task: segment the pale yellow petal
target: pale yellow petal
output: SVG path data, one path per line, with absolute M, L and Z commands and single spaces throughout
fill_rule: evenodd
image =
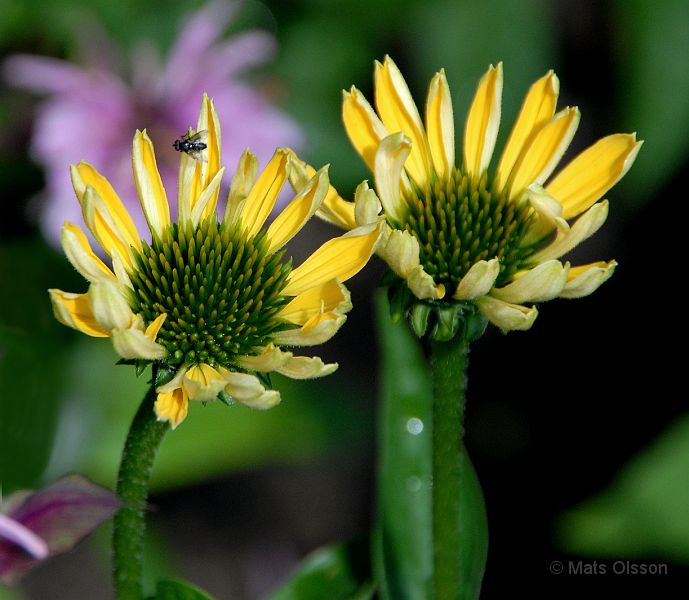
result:
M 410 271 L 406 279 L 406 284 L 415 296 L 420 299 L 442 299 L 445 294 L 445 288 L 443 284 L 436 284 L 431 276 L 423 270 L 423 266 L 419 265 Z
M 572 267 L 569 272 L 567 282 L 563 290 L 559 297 L 571 299 L 584 297 L 592 293 L 596 290 L 611 277 L 618 263 L 614 260 L 606 263 L 602 261 L 576 267 Z
M 146 327 L 145 334 L 148 337 L 153 341 L 155 341 L 160 330 L 168 314 L 166 313 L 161 314 L 153 321 Z
M 193 202 L 200 192 L 201 184 L 201 171 L 202 167 L 199 161 L 193 158 L 184 152 L 180 152 L 180 165 L 178 173 L 178 222 L 184 224 L 189 220 Z M 189 128 L 187 135 L 192 136 L 194 132 L 193 128 Z
M 158 393 L 154 408 L 158 421 L 169 422 L 173 430 L 183 421 L 186 419 L 188 412 L 188 398 L 182 388 L 178 388 L 169 392 Z
M 386 227 L 386 231 L 389 232 L 385 239 L 380 242 L 377 253 L 398 276 L 406 279 L 411 273 L 415 269 L 420 265 L 420 250 L 418 240 L 413 235 L 406 231 L 395 229 L 391 229 Z
M 637 143 L 635 134 L 614 134 L 600 140 L 581 153 L 564 168 L 546 187 L 546 191 L 562 204 L 564 210 L 563 217 L 569 219 L 585 211 L 604 195 L 612 186 L 624 176 L 633 163 L 642 144 L 641 140 Z
M 495 258 L 488 261 L 480 260 L 474 264 L 460 281 L 452 297 L 457 300 L 471 300 L 488 294 L 493 287 L 499 274 L 500 266 L 499 259 Z
M 354 211 L 354 204 L 341 198 L 333 186 L 330 185 L 324 200 L 316 215 L 325 221 L 344 229 L 353 229 L 357 227 Z M 296 190 L 300 190 L 306 185 L 308 181 L 314 177 L 316 170 L 311 166 L 300 160 L 293 151 L 288 150 L 290 158 L 288 166 L 288 173 L 291 185 Z
M 161 360 L 167 356 L 167 350 L 162 346 L 153 341 L 143 330 L 136 327 L 132 327 L 125 329 L 115 329 L 111 331 L 111 339 L 116 352 L 123 358 L 129 359 Z
M 484 296 L 474 301 L 486 318 L 492 323 L 500 328 L 504 331 L 517 330 L 529 330 L 537 316 L 538 312 L 535 307 L 527 307 L 519 305 L 511 304 L 490 296 Z
M 225 171 L 224 166 L 216 173 L 214 177 L 203 191 L 194 205 L 191 211 L 190 219 L 195 227 L 204 219 L 208 218 L 210 214 L 215 214 L 220 184 Z
M 551 119 L 554 114 L 559 92 L 559 80 L 552 70 L 532 85 L 528 92 L 501 156 L 496 170 L 495 179 L 496 190 L 501 191 L 519 157 L 528 147 L 536 133 Z
M 255 235 L 260 231 L 273 208 L 279 193 L 287 177 L 287 151 L 281 149 L 276 151 L 272 158 L 258 178 L 246 199 L 241 217 L 242 226 L 249 237 Z
M 427 184 L 432 174 L 432 161 L 425 131 L 418 110 L 405 81 L 399 70 L 390 57 L 386 56 L 382 65 L 376 60 L 375 67 L 375 101 L 377 110 L 386 129 L 390 132 L 401 132 L 411 140 L 411 151 L 405 166 L 406 171 L 418 186 L 423 187 Z
M 519 158 L 514 167 L 509 181 L 510 197 L 516 200 L 520 199 L 528 186 L 534 183 L 543 184 L 553 171 L 571 142 L 580 121 L 580 114 L 577 108 L 567 108 L 555 115 L 552 120 L 539 130 L 528 147 Z
M 376 189 L 387 218 L 391 221 L 399 223 L 403 220 L 405 205 L 401 193 L 401 179 L 404 165 L 411 148 L 411 142 L 401 131 L 386 137 L 380 144 L 376 153 L 374 173 Z
M 278 391 L 274 390 L 266 390 L 259 380 L 255 376 L 243 373 L 233 372 L 221 368 L 221 372 L 226 382 L 225 390 L 235 401 L 256 409 L 263 410 L 270 408 L 279 403 L 281 399 Z
M 319 313 L 315 315 L 305 323 L 302 327 L 274 333 L 271 337 L 277 344 L 285 346 L 309 346 L 322 344 L 333 337 L 346 320 L 346 316 L 336 311 L 325 313 Z
M 93 284 L 89 288 L 88 295 L 94 317 L 106 330 L 121 329 L 128 329 L 132 324 L 134 315 L 120 286 L 110 282 L 98 282 Z
M 217 370 L 209 365 L 203 363 L 191 366 L 185 373 L 182 385 L 190 400 L 201 401 L 210 401 L 216 398 L 218 394 L 222 391 L 227 383 L 226 378 Z
M 233 359 L 233 363 L 244 370 L 258 372 L 272 372 L 283 366 L 292 356 L 292 353 L 283 351 L 272 343 L 268 343 L 261 353 L 255 356 L 251 355 L 239 356 Z
M 343 282 L 358 273 L 368 261 L 374 250 L 382 231 L 382 223 L 359 227 L 337 238 L 331 239 L 314 252 L 305 262 L 291 272 L 287 284 L 281 294 L 288 296 L 295 296 L 313 287 L 319 286 L 331 280 L 336 279 Z
M 79 294 L 64 292 L 57 289 L 50 289 L 49 292 L 55 317 L 61 323 L 88 335 L 94 337 L 109 337 L 110 332 L 97 322 L 93 314 L 89 300 L 88 294 Z
M 151 232 L 161 238 L 163 231 L 170 225 L 170 218 L 169 207 L 166 194 L 157 166 L 153 145 L 146 131 L 137 130 L 133 142 L 132 157 L 134 177 L 141 205 Z
M 340 314 L 344 314 L 352 308 L 349 292 L 345 286 L 336 280 L 331 280 L 321 285 L 308 289 L 295 297 L 276 315 L 282 319 L 302 326 L 315 316 L 321 314 L 334 312 Z
M 66 221 L 63 226 L 61 239 L 63 248 L 68 259 L 77 271 L 86 279 L 90 282 L 103 281 L 112 281 L 116 277 L 113 273 L 93 251 L 86 236 L 78 226 Z
M 72 183 L 79 201 L 83 204 L 84 195 L 88 186 L 96 191 L 111 219 L 114 227 L 118 232 L 125 244 L 133 246 L 139 250 L 141 249 L 141 239 L 134 223 L 129 213 L 107 179 L 98 172 L 93 166 L 88 163 L 82 161 L 76 165 L 70 165 L 70 171 Z
M 162 385 L 157 387 L 156 390 L 159 393 L 165 393 L 170 392 L 176 389 L 182 388 L 185 376 L 187 371 L 189 367 L 185 366 L 179 368 L 172 379 L 166 383 Z
M 441 179 L 448 178 L 455 161 L 454 119 L 450 91 L 443 68 L 432 79 L 429 88 L 425 117 L 429 145 L 435 171 Z
M 564 265 L 557 260 L 551 260 L 540 264 L 529 270 L 515 275 L 515 280 L 503 287 L 493 289 L 491 293 L 493 297 L 508 303 L 517 304 L 547 301 L 556 297 L 560 294 L 566 284 L 569 267 L 568 263 Z
M 358 225 L 365 225 L 376 222 L 381 218 L 380 214 L 382 206 L 374 190 L 368 187 L 368 181 L 364 181 L 357 186 L 355 194 L 355 218 Z
M 221 169 L 222 144 L 221 143 L 221 130 L 218 117 L 213 100 L 204 92 L 196 131 L 208 131 L 206 142 L 207 148 L 205 151 L 205 161 L 201 161 L 201 188 L 206 189 L 216 177 Z M 213 214 L 217 205 L 218 189 L 216 188 L 214 193 L 211 198 L 210 202 L 206 205 L 206 210 L 201 218 L 207 218 Z
M 352 86 L 349 92 L 343 90 L 342 117 L 346 132 L 353 146 L 360 155 L 370 170 L 373 171 L 376 150 L 382 139 L 390 134 L 363 95 L 356 87 Z
M 278 369 L 279 373 L 288 377 L 299 380 L 310 379 L 327 376 L 339 368 L 337 363 L 332 363 L 326 364 L 318 357 L 312 357 L 298 356 L 296 357 L 291 357 L 283 366 Z
M 502 62 L 495 67 L 491 66 L 480 81 L 469 111 L 465 127 L 463 152 L 464 168 L 470 176 L 477 180 L 486 170 L 490 162 L 497 138 L 501 114 L 501 100 L 503 80 Z
M 319 170 L 316 174 L 308 183 L 271 223 L 267 231 L 268 245 L 268 252 L 273 253 L 282 247 L 298 233 L 321 205 L 329 188 L 328 167 L 326 166 Z
M 234 223 L 240 219 L 243 212 L 246 199 L 252 188 L 255 182 L 258 171 L 258 159 L 247 148 L 242 154 L 239 160 L 238 165 L 232 180 L 227 203 L 225 209 L 223 218 L 223 222 Z

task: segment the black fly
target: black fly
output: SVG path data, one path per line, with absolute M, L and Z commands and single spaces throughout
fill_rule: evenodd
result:
M 208 147 L 206 142 L 208 134 L 208 130 L 202 130 L 195 133 L 190 129 L 188 133 L 183 136 L 179 139 L 175 140 L 173 144 L 174 149 L 180 152 L 184 152 L 194 159 L 205 162 L 206 158 L 203 154 L 203 151 Z

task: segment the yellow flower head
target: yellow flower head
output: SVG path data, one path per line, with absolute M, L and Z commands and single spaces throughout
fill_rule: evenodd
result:
M 629 170 L 641 145 L 632 134 L 614 134 L 599 140 L 551 177 L 579 124 L 579 110 L 568 107 L 555 112 L 560 83 L 552 70 L 531 86 L 493 173 L 489 170 L 501 118 L 502 64 L 491 66 L 479 83 L 466 121 L 460 162 L 456 167 L 454 121 L 449 89 L 443 69 L 434 76 L 429 87 L 424 123 L 396 64 L 388 57 L 375 64 L 375 111 L 356 87 L 344 92 L 343 119 L 348 136 L 374 176 L 376 194 L 365 182 L 358 187 L 354 203 L 346 202 L 331 188 L 318 214 L 328 221 L 347 229 L 380 221 L 387 224 L 377 251 L 403 285 L 393 286 L 392 305 L 403 313 L 410 310 L 416 333 L 425 333 L 431 311 L 436 311 L 434 335 L 440 340 L 453 336 L 458 314 L 476 312 L 504 330 L 529 329 L 538 313 L 533 304 L 557 297 L 576 298 L 590 294 L 612 275 L 616 261 L 594 263 L 575 267 L 558 259 L 598 230 L 607 217 L 608 200 L 598 201 Z M 315 171 L 297 160 L 290 177 L 294 185 L 302 185 Z
M 314 173 L 267 228 L 265 224 L 286 179 L 292 155 L 287 149 L 278 150 L 260 175 L 256 157 L 246 150 L 240 159 L 221 221 L 215 210 L 224 169 L 220 164 L 221 132 L 213 101 L 204 95 L 197 131 L 207 130 L 207 148 L 199 160 L 181 153 L 178 193 L 179 222 L 171 223 L 168 199 L 157 169 L 153 146 L 145 130 L 136 132 L 133 143 L 133 171 L 140 201 L 153 238 L 150 243 L 142 241 L 132 220 L 109 182 L 85 161 L 71 167 L 72 182 L 90 232 L 113 261 L 111 269 L 92 250 L 84 233 L 69 221 L 63 226 L 62 245 L 69 260 L 90 284 L 87 294 L 49 290 L 57 320 L 93 337 L 110 337 L 120 357 L 141 367 L 154 360 L 158 368 L 156 414 L 176 427 L 187 415 L 189 400 L 229 399 L 263 410 L 280 402 L 279 391 L 266 389 L 258 375 L 276 371 L 291 378 L 304 379 L 332 374 L 338 364 L 324 364 L 320 358 L 296 356 L 280 347 L 317 345 L 331 338 L 344 322 L 351 305 L 348 290 L 341 284 L 365 266 L 383 230 L 377 223 L 360 227 L 327 242 L 296 269 L 284 257 L 283 246 L 297 233 L 320 206 L 330 186 L 326 168 Z

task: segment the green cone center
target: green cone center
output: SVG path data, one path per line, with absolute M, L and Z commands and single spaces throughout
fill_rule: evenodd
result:
M 518 205 L 509 199 L 506 194 L 496 194 L 487 187 L 487 179 L 485 175 L 478 182 L 455 168 L 447 180 L 437 180 L 425 190 L 416 189 L 405 197 L 408 207 L 401 226 L 417 238 L 420 246 L 420 260 L 425 271 L 431 275 L 436 283 L 442 283 L 451 295 L 461 279 L 475 263 L 481 260 L 500 259 L 500 272 L 495 285 L 501 285 L 510 279 L 524 261 L 533 251 L 532 247 L 524 247 L 522 243 L 530 222 L 530 210 L 526 204 Z
M 141 314 L 147 325 L 164 312 L 168 314 L 155 340 L 169 351 L 166 362 L 172 365 L 205 363 L 230 367 L 234 356 L 254 354 L 269 341 L 269 336 L 285 326 L 274 316 L 289 299 L 281 295 L 291 268 L 290 263 L 280 262 L 284 253 L 268 254 L 264 230 L 251 239 L 246 237 L 239 225 L 220 224 L 214 219 L 207 219 L 195 228 L 190 222 L 185 227 L 174 223 L 163 233 L 162 240 L 155 238 L 150 245 L 144 243 L 142 251 L 136 255 L 136 269 L 131 278 L 134 292 L 131 304 L 134 312 Z

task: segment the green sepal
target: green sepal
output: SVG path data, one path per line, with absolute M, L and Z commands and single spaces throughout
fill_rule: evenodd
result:
M 226 392 L 226 391 L 222 390 L 217 394 L 217 399 L 223 403 L 229 406 L 231 406 L 235 404 L 235 402 L 231 396 Z
M 470 312 L 465 313 L 464 319 L 465 323 L 464 340 L 470 343 L 479 338 L 486 330 L 488 322 L 487 318 L 478 310 L 473 306 L 474 310 Z
M 156 587 L 156 592 L 155 596 L 149 597 L 148 600 L 214 600 L 213 597 L 200 589 L 184 582 L 169 579 L 159 581 Z
M 404 318 L 413 302 L 414 298 L 412 293 L 403 281 L 388 288 L 388 296 L 390 315 L 391 320 L 394 325 Z
M 454 305 L 450 304 L 445 306 L 438 306 L 435 308 L 436 318 L 435 324 L 430 334 L 431 339 L 444 342 L 453 339 L 460 329 L 462 315 L 464 311 L 463 305 L 457 304 Z
M 269 596 L 267 600 L 335 600 L 372 600 L 376 590 L 370 570 L 369 539 L 360 539 L 346 544 L 326 547 L 315 551 L 306 557 L 296 571 L 278 590 Z
M 416 303 L 412 308 L 410 314 L 410 323 L 415 334 L 420 338 L 424 336 L 427 330 L 430 316 L 432 309 L 428 304 L 422 303 Z
M 153 377 L 155 381 L 155 387 L 157 388 L 171 381 L 177 373 L 177 369 L 170 367 L 164 363 L 155 363 L 153 371 Z

